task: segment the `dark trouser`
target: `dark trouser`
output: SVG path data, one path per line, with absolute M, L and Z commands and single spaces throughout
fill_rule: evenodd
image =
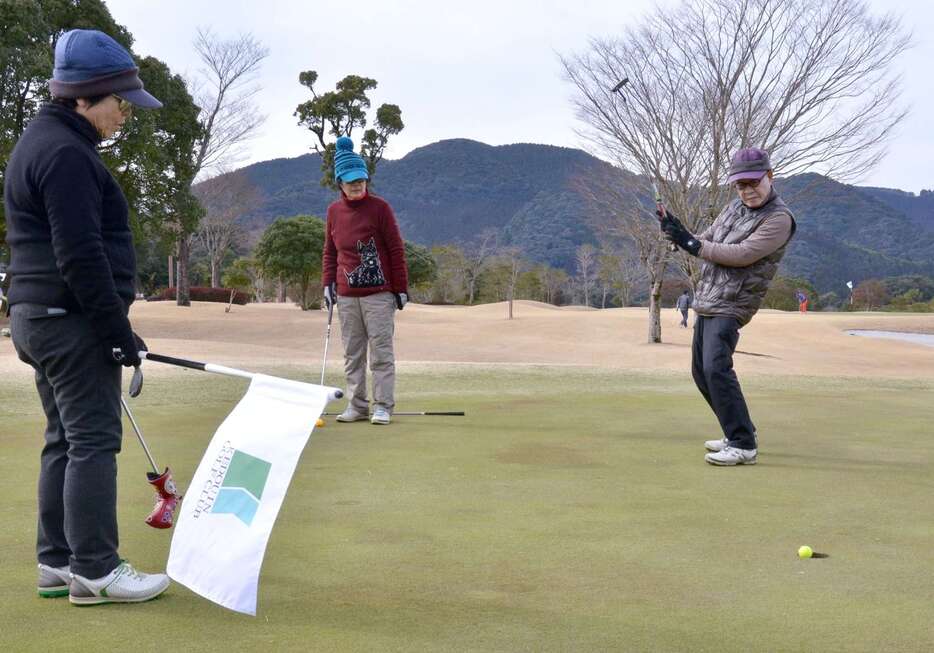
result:
M 753 449 L 757 448 L 755 432 L 741 388 L 734 370 L 732 357 L 739 339 L 739 326 L 736 319 L 729 317 L 713 317 L 696 315 L 692 354 L 692 372 L 696 385 L 717 417 L 725 437 L 734 448 Z
M 11 328 L 13 343 L 20 359 L 35 368 L 36 384 L 47 422 L 39 472 L 37 558 L 40 563 L 57 567 L 70 564 L 72 573 L 93 579 L 106 575 L 119 565 L 116 508 L 116 453 L 120 452 L 122 431 L 120 398 L 121 386 L 121 368 L 106 360 L 105 350 L 86 317 L 79 314 L 49 316 L 45 306 L 18 303 L 11 308 Z
M 683 327 L 688 327 L 688 309 L 680 309 L 682 314 L 682 318 L 681 325 Z

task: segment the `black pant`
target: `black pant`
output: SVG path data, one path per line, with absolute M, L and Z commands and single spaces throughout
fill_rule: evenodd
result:
M 682 314 L 682 318 L 681 325 L 683 327 L 688 327 L 688 309 L 684 308 L 686 309 L 680 309 Z
M 37 559 L 41 563 L 56 567 L 71 565 L 71 572 L 93 579 L 106 575 L 119 565 L 116 508 L 116 454 L 120 451 L 122 431 L 120 398 L 121 386 L 121 368 L 107 360 L 104 348 L 86 317 L 79 314 L 49 315 L 47 307 L 33 304 L 15 304 L 11 310 L 11 329 L 13 342 L 20 359 L 34 367 L 37 389 L 47 420 L 39 473 Z
M 733 367 L 732 357 L 739 339 L 739 323 L 732 317 L 712 317 L 698 315 L 695 319 L 695 329 L 692 351 L 692 374 L 698 388 L 717 417 L 725 437 L 734 448 L 753 449 L 757 448 L 755 428 L 750 418 L 746 402 Z

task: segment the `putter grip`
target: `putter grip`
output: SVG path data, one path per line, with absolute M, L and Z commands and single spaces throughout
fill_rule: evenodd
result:
M 198 370 L 205 371 L 206 364 L 204 363 L 157 354 L 150 352 L 141 352 L 141 357 L 147 360 Z

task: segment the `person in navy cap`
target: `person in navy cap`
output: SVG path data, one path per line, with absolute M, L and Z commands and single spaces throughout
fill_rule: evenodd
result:
M 676 217 L 669 213 L 661 217 L 661 228 L 669 239 L 685 252 L 702 260 L 700 277 L 697 284 L 693 304 L 696 314 L 692 352 L 692 375 L 699 390 L 717 418 L 722 431 L 722 437 L 705 442 L 707 463 L 725 466 L 756 463 L 758 451 L 757 434 L 733 366 L 732 357 L 738 342 L 740 329 L 749 323 L 758 310 L 796 229 L 794 217 L 773 187 L 773 171 L 768 152 L 757 148 L 743 148 L 733 155 L 727 180 L 737 195 L 721 212 L 710 227 L 698 236 L 690 233 Z
M 135 295 L 136 263 L 125 195 L 97 152 L 99 143 L 114 136 L 130 117 L 134 107 L 156 109 L 163 105 L 145 90 L 132 55 L 108 35 L 94 30 L 73 30 L 61 35 L 55 49 L 54 70 L 49 85 L 52 98 L 27 126 L 11 154 L 5 175 L 4 196 L 11 260 L 9 297 L 13 343 L 20 359 L 35 368 L 36 386 L 47 421 L 39 471 L 37 557 L 39 570 L 38 591 L 41 596 L 68 596 L 73 604 L 145 601 L 161 594 L 170 584 L 166 574 L 142 574 L 119 557 L 116 509 L 116 454 L 121 450 L 121 366 L 138 366 L 145 344 L 134 333 L 127 315 Z

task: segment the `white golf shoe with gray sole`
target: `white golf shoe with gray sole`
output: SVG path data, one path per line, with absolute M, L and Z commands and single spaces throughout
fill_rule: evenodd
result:
M 39 563 L 38 566 L 38 579 L 37 588 L 39 596 L 45 598 L 63 597 L 69 595 L 69 588 L 71 580 L 69 566 L 57 567 L 53 567 Z
M 360 421 L 368 419 L 368 414 L 359 412 L 352 408 L 348 407 L 336 417 L 336 421 L 346 423 Z
M 705 441 L 704 445 L 706 450 L 712 452 L 719 452 L 729 446 L 729 441 L 725 438 L 721 438 L 721 439 Z
M 101 578 L 91 579 L 72 573 L 69 597 L 70 602 L 75 605 L 90 605 L 112 603 L 135 603 L 148 601 L 162 594 L 169 587 L 170 581 L 166 574 L 147 574 L 137 571 L 128 562 L 124 561 L 109 574 Z
M 391 421 L 391 416 L 388 410 L 382 406 L 376 406 L 370 420 L 373 425 L 388 425 Z
M 705 461 L 710 464 L 721 466 L 748 465 L 754 465 L 757 461 L 757 449 L 740 449 L 729 446 L 725 446 L 721 451 L 705 454 Z

